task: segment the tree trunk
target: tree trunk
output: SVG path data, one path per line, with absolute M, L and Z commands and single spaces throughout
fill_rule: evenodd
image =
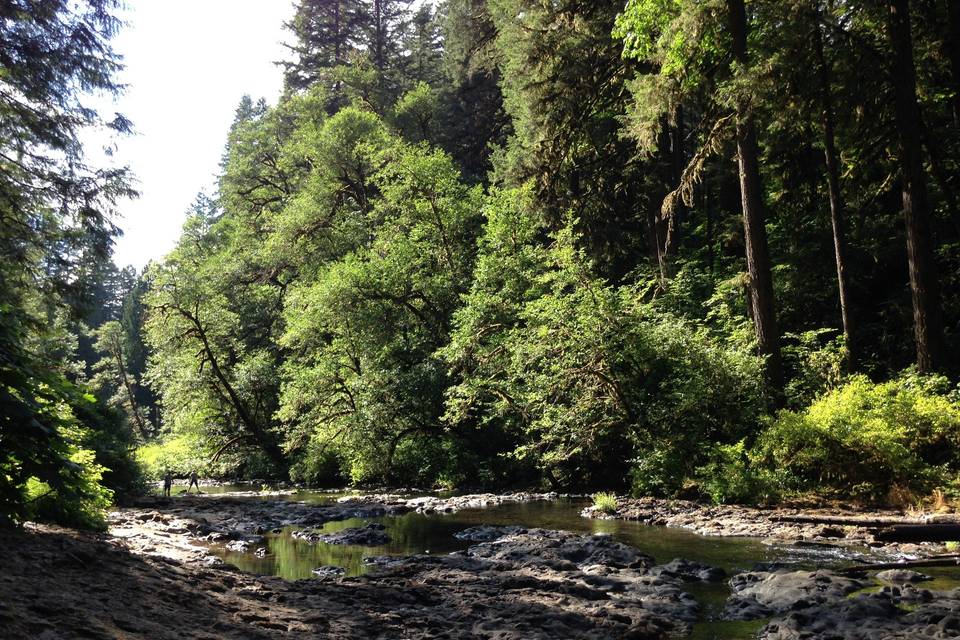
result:
M 133 419 L 136 424 L 141 436 L 145 439 L 149 437 L 150 432 L 147 428 L 139 411 L 140 411 L 133 388 L 126 371 L 126 364 L 123 357 L 122 345 L 118 342 L 113 345 L 116 362 L 121 380 L 126 392 Z
M 944 542 L 960 539 L 960 524 L 947 524 L 933 523 L 931 524 L 915 524 L 891 526 L 880 530 L 873 535 L 875 539 L 882 542 Z
M 824 53 L 823 40 L 819 20 L 814 25 L 814 42 L 819 74 L 821 96 L 823 139 L 835 256 L 841 317 L 847 355 L 847 370 L 852 373 L 856 369 L 857 353 L 854 335 L 852 312 L 848 297 L 849 279 L 846 267 L 846 242 L 844 226 L 845 209 L 839 182 L 839 164 L 835 141 L 834 114 L 831 91 L 830 72 Z
M 753 118 L 746 103 L 742 100 L 737 106 L 736 131 L 737 155 L 743 216 L 752 315 L 760 353 L 767 357 L 766 367 L 768 380 L 777 390 L 782 390 L 783 378 L 775 311 L 771 266 L 764 220 L 758 146 Z M 743 66 L 748 65 L 747 46 L 747 23 L 743 0 L 727 0 L 733 46 L 734 59 Z
M 919 372 L 924 373 L 938 370 L 943 356 L 943 328 L 939 297 L 939 290 L 930 225 L 930 208 L 922 158 L 920 123 L 921 116 L 916 93 L 916 82 L 910 26 L 909 0 L 890 0 L 887 24 L 888 35 L 892 49 L 891 80 L 894 91 L 896 120 L 900 142 L 900 155 L 903 208 L 905 223 L 910 285 L 913 305 L 914 332 Z
M 661 207 L 653 203 L 664 199 L 658 198 L 651 202 L 651 212 L 653 228 L 654 249 L 660 276 L 661 289 L 666 289 L 670 279 L 669 255 L 671 250 L 671 232 L 672 216 L 665 215 Z M 671 149 L 672 139 L 671 126 L 668 117 L 665 115 L 661 117 L 658 145 L 661 167 L 659 174 L 665 187 L 664 192 L 669 193 L 676 183 L 673 182 L 672 155 Z

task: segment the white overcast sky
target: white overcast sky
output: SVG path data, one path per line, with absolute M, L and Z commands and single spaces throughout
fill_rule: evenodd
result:
M 135 136 L 120 139 L 111 162 L 130 166 L 136 176 L 141 198 L 120 203 L 122 217 L 118 222 L 124 233 L 115 246 L 115 261 L 118 266 L 133 265 L 139 269 L 150 260 L 161 258 L 174 247 L 187 209 L 201 189 L 211 192 L 233 113 L 244 93 L 275 103 L 282 86 L 282 70 L 272 63 L 285 57 L 283 23 L 293 15 L 292 0 L 129 0 L 120 16 L 127 24 L 113 41 L 114 50 L 123 56 L 126 68 L 119 79 L 129 87 L 113 104 L 99 103 L 104 116 L 112 115 L 108 110 L 121 112 L 134 123 Z M 95 165 L 103 142 L 87 142 L 88 150 Z

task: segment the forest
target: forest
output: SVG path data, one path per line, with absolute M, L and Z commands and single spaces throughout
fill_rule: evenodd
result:
M 234 112 L 213 192 L 196 195 L 175 250 L 140 272 L 112 264 L 121 201 L 135 191 L 128 171 L 91 166 L 80 138 L 89 126 L 127 132 L 132 123 L 88 108 L 89 94 L 117 92 L 121 60 L 109 45 L 120 26 L 116 0 L 1 0 L 0 22 L 0 523 L 41 520 L 102 528 L 105 508 L 139 493 L 167 473 L 323 485 L 464 489 L 533 488 L 692 497 L 719 503 L 772 503 L 800 495 L 896 506 L 960 493 L 960 5 L 950 0 L 497 0 L 297 0 L 287 30 L 283 93 L 275 103 L 246 96 Z

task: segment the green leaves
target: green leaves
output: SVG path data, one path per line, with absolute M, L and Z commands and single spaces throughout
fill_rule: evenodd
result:
M 288 311 L 288 328 L 281 342 L 294 354 L 285 364 L 281 418 L 291 423 L 293 437 L 287 441 L 327 442 L 345 454 L 353 480 L 380 479 L 393 473 L 394 456 L 406 438 L 437 437 L 442 433 L 437 419 L 446 383 L 444 372 L 432 353 L 446 341 L 452 310 L 467 287 L 472 263 L 476 217 L 480 207 L 480 191 L 463 186 L 449 158 L 441 153 L 396 142 L 373 154 L 380 168 L 371 180 L 380 196 L 372 202 L 370 242 L 325 265 L 314 281 L 298 286 L 291 295 Z
M 544 244 L 543 226 L 531 208 L 529 189 L 500 192 L 491 198 L 473 285 L 455 316 L 455 329 L 449 345 L 440 351 L 457 377 L 448 394 L 446 421 L 454 426 L 479 421 L 492 436 L 512 442 L 516 458 L 565 484 L 619 483 L 629 458 L 669 450 L 671 459 L 684 460 L 675 468 L 654 470 L 667 476 L 670 490 L 695 468 L 701 440 L 728 440 L 749 432 L 763 404 L 758 361 L 743 351 L 721 348 L 703 330 L 642 303 L 631 287 L 613 287 L 596 277 L 582 250 L 577 249 L 571 222 Z
M 898 379 L 878 384 L 856 375 L 841 387 L 825 393 L 800 411 L 783 411 L 768 429 L 761 434 L 751 455 L 756 468 L 767 472 L 774 487 L 780 491 L 852 492 L 862 499 L 883 500 L 894 487 L 923 494 L 936 486 L 944 486 L 960 467 L 956 453 L 960 438 L 960 406 L 945 395 L 935 379 L 904 375 Z
M 108 288 L 112 266 L 109 262 L 111 244 L 118 231 L 113 220 L 117 198 L 132 196 L 126 170 L 88 167 L 81 142 L 85 128 L 101 126 L 123 134 L 130 125 L 121 115 L 107 123 L 83 103 L 93 93 L 113 94 L 120 89 L 113 75 L 121 66 L 109 43 L 117 28 L 113 0 L 90 0 L 80 3 L 54 2 L 5 2 L 0 27 L 0 257 L 0 469 L 0 523 L 36 519 L 53 520 L 66 525 L 104 527 L 103 515 L 113 493 L 104 486 L 115 480 L 128 460 L 123 449 L 126 439 L 122 423 L 106 409 L 97 405 L 85 383 L 85 363 L 79 358 L 81 319 L 111 312 L 106 307 L 115 300 L 97 299 L 96 294 Z M 103 464 L 108 460 L 115 470 L 112 479 Z

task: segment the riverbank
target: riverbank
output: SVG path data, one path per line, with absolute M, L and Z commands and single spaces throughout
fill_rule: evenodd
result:
M 389 511 L 386 505 L 265 506 L 255 501 L 217 499 L 189 498 L 113 513 L 110 534 L 94 534 L 32 524 L 23 532 L 0 534 L 0 543 L 9 552 L 0 584 L 0 618 L 11 637 L 62 638 L 270 638 L 297 635 L 344 638 L 638 638 L 684 637 L 696 619 L 698 603 L 682 591 L 684 573 L 703 569 L 694 565 L 674 574 L 656 572 L 651 557 L 607 537 L 538 530 L 513 530 L 507 540 L 498 539 L 504 532 L 492 529 L 472 532 L 480 541 L 465 552 L 447 555 L 379 559 L 370 575 L 343 578 L 330 572 L 309 580 L 290 581 L 240 573 L 208 553 L 203 536 L 220 535 L 240 540 L 259 535 L 244 528 L 227 530 L 239 522 L 269 524 L 256 518 L 267 513 L 300 517 L 312 511 L 314 521 Z
M 960 525 L 960 515 L 949 513 L 932 513 L 924 515 L 911 515 L 901 511 L 858 509 L 847 507 L 776 507 L 764 508 L 733 505 L 709 505 L 691 501 L 648 498 L 618 498 L 616 511 L 606 512 L 591 505 L 584 508 L 581 515 L 590 518 L 627 520 L 651 525 L 683 528 L 704 536 L 737 536 L 761 538 L 772 543 L 806 544 L 868 548 L 881 557 L 918 559 L 946 553 L 950 550 L 945 542 L 895 542 L 882 540 L 878 532 L 885 528 L 904 525 L 941 524 Z
M 229 496 L 198 496 L 155 499 L 111 513 L 109 534 L 93 534 L 33 525 L 21 532 L 0 532 L 6 564 L 0 576 L 0 622 L 10 637 L 63 638 L 274 638 L 294 636 L 396 638 L 686 638 L 705 614 L 698 593 L 725 593 L 720 617 L 732 621 L 750 620 L 749 628 L 765 640 L 796 638 L 857 640 L 871 638 L 958 638 L 960 627 L 960 580 L 926 580 L 919 572 L 899 571 L 883 573 L 799 569 L 763 564 L 729 575 L 717 567 L 681 559 L 655 558 L 612 537 L 515 526 L 476 526 L 456 533 L 471 546 L 451 554 L 369 558 L 369 574 L 345 577 L 336 567 L 319 567 L 313 579 L 291 580 L 241 573 L 212 551 L 231 544 L 243 554 L 256 554 L 274 529 L 315 530 L 334 520 L 387 518 L 419 509 L 442 513 L 484 506 L 550 499 L 550 494 L 479 495 L 454 498 L 414 498 L 385 494 L 315 504 L 278 499 Z M 673 507 L 701 520 L 732 518 L 734 513 Z M 625 505 L 623 514 L 641 515 L 641 503 Z M 665 505 L 643 508 L 666 517 Z M 744 523 L 750 513 L 737 513 Z

